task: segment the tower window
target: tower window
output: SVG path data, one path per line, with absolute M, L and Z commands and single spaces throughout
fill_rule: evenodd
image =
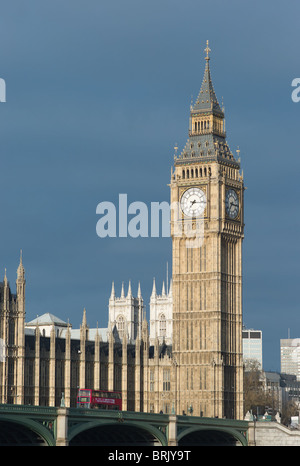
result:
M 161 314 L 160 318 L 159 319 L 159 336 L 161 337 L 165 337 L 166 335 L 166 318 L 164 314 Z
M 121 315 L 117 317 L 117 319 L 116 324 L 120 339 L 124 337 L 125 329 L 125 318 Z
M 168 369 L 164 369 L 163 372 L 163 391 L 170 391 L 170 370 Z

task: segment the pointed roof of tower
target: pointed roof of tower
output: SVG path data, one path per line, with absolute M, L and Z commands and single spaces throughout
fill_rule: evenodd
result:
M 151 297 L 155 297 L 156 295 L 156 289 L 155 278 L 153 278 L 153 287 Z
M 211 51 L 209 47 L 209 42 L 207 39 L 207 45 L 205 50 L 207 54 L 205 58 L 206 62 L 205 70 L 201 88 L 196 101 L 192 109 L 192 112 L 207 111 L 214 111 L 219 113 L 223 113 L 222 111 L 215 93 L 211 77 L 209 62 L 210 61 L 209 52 Z
M 210 49 L 207 40 L 207 45 L 205 49 L 206 55 L 205 59 L 206 63 L 203 80 L 199 94 L 196 101 L 190 111 L 190 123 L 189 136 L 185 145 L 181 153 L 177 154 L 177 147 L 174 156 L 175 164 L 184 164 L 195 161 L 197 159 L 203 161 L 220 160 L 229 162 L 239 168 L 241 164 L 235 158 L 226 140 L 225 126 L 222 128 L 215 124 L 214 118 L 219 122 L 224 120 L 224 113 L 219 104 L 212 82 L 210 70 L 210 59 L 209 55 Z M 207 119 L 209 126 L 195 128 L 192 121 L 194 118 L 194 123 L 200 125 L 200 121 L 205 124 Z M 213 121 L 209 118 L 213 115 Z
M 6 287 L 8 284 L 7 276 L 6 271 L 6 267 L 5 270 L 4 278 L 3 282 Z
M 86 311 L 85 307 L 83 311 L 82 327 L 87 327 Z
M 17 274 L 18 278 L 22 277 L 23 279 L 25 272 L 25 271 L 22 261 L 22 250 L 20 250 L 20 260 L 19 265 L 17 270 Z
M 138 291 L 137 296 L 138 298 L 142 298 L 141 290 L 141 286 L 139 281 L 138 286 Z
M 129 284 L 128 289 L 127 297 L 132 297 L 131 282 L 131 280 L 129 280 Z
M 111 294 L 110 299 L 114 299 L 115 297 L 115 293 L 114 282 L 113 280 L 112 285 Z

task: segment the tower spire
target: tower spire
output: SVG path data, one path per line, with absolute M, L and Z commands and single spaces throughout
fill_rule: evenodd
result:
M 156 289 L 155 278 L 153 278 L 153 287 L 151 297 L 156 297 Z
M 113 280 L 112 285 L 111 294 L 110 299 L 113 299 L 111 300 L 115 299 L 115 293 L 114 282 Z
M 224 117 L 223 113 L 220 106 L 213 87 L 211 76 L 209 63 L 210 59 L 209 53 L 212 51 L 209 47 L 209 43 L 208 39 L 206 43 L 206 47 L 204 50 L 206 53 L 205 61 L 206 61 L 205 69 L 202 83 L 200 91 L 191 112 L 208 111 L 212 111 L 216 112 L 220 114 Z
M 22 279 L 23 277 L 24 279 L 25 271 L 22 260 L 22 248 L 20 251 L 20 260 L 19 265 L 17 271 L 17 277 Z
M 141 291 L 141 287 L 140 282 L 139 280 L 138 286 L 138 290 L 137 297 L 140 298 L 142 297 Z
M 219 103 L 213 86 L 210 69 L 210 51 L 209 42 L 207 39 L 205 50 L 205 66 L 203 78 L 200 90 L 198 96 L 191 106 L 190 114 L 189 133 L 189 137 L 181 154 L 174 156 L 175 164 L 180 163 L 180 164 L 193 163 L 197 160 L 218 160 L 222 159 L 235 164 L 238 169 L 239 163 L 232 153 L 226 141 L 225 122 L 225 118 L 223 109 Z
M 87 327 L 86 311 L 85 307 L 83 311 L 82 327 Z
M 131 284 L 131 280 L 129 280 L 129 284 L 128 289 L 127 297 L 130 297 L 131 299 L 132 295 Z

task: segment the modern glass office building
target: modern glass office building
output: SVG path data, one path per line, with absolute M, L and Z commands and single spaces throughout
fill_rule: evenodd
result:
M 242 333 L 243 349 L 243 358 L 245 362 L 248 360 L 257 360 L 259 364 L 259 369 L 263 370 L 262 369 L 262 330 L 243 329 Z
M 296 338 L 292 339 L 280 339 L 280 347 L 281 369 L 281 373 L 296 375 L 298 381 L 300 379 L 300 338 Z

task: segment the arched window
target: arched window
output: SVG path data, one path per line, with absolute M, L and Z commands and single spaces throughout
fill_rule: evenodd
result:
M 125 320 L 124 316 L 120 315 L 117 317 L 116 324 L 118 332 L 120 338 L 123 338 L 125 333 Z
M 195 176 L 197 179 L 198 175 L 198 168 L 196 168 L 195 171 Z
M 159 318 L 159 336 L 162 337 L 166 336 L 166 318 L 164 314 L 161 314 Z

